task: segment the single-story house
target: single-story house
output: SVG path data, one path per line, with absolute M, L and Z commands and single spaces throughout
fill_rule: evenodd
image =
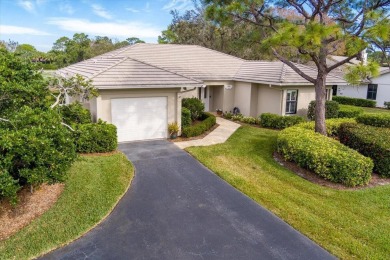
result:
M 283 115 L 298 114 L 305 115 L 310 101 L 315 99 L 314 86 L 296 73 L 289 67 L 281 62 L 259 61 L 248 61 L 216 51 L 195 45 L 153 44 L 134 44 L 61 69 L 57 73 L 64 76 L 79 74 L 93 81 L 94 86 L 99 89 L 100 96 L 91 100 L 87 104 L 95 120 L 100 119 L 117 125 L 119 142 L 163 138 L 168 137 L 167 124 L 173 122 L 181 123 L 181 99 L 187 97 L 198 97 L 205 105 L 205 110 L 213 112 L 219 109 L 226 111 L 233 111 L 234 106 L 238 108 L 243 115 L 256 117 L 262 113 L 268 112 Z M 346 84 L 342 77 L 335 75 L 329 75 L 327 82 L 327 98 L 331 99 L 333 85 Z M 297 64 L 303 71 L 314 77 L 317 73 L 316 69 L 309 66 Z
M 345 84 L 332 86 L 333 91 L 331 92 L 335 96 L 343 96 L 355 98 L 359 98 L 372 100 L 376 101 L 376 107 L 384 107 L 384 102 L 390 102 L 390 67 L 380 67 L 379 75 L 375 77 L 364 80 L 361 84 L 357 85 L 349 85 Z M 342 72 L 347 66 L 354 65 L 360 63 L 360 61 L 356 59 L 352 59 L 350 62 L 343 66 L 338 69 L 338 73 L 341 75 L 344 73 Z M 330 63 L 339 61 L 346 58 L 342 56 L 330 56 L 329 61 Z

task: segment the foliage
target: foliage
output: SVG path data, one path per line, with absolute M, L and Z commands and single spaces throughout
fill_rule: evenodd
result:
M 364 111 L 362 108 L 354 106 L 346 105 L 339 105 L 339 110 L 338 117 L 341 118 L 355 118 L 360 115 L 364 113 Z
M 278 152 L 287 160 L 296 162 L 300 166 L 311 170 L 318 175 L 330 181 L 344 184 L 348 186 L 366 185 L 370 180 L 373 167 L 373 163 L 371 159 L 367 158 L 355 151 L 341 144 L 337 141 L 317 133 L 297 127 L 292 127 L 284 130 L 279 133 L 277 143 Z
M 208 130 L 216 124 L 216 117 L 213 115 L 209 113 L 205 112 L 203 112 L 201 118 L 202 122 L 196 124 L 191 126 L 185 127 L 183 128 L 182 132 L 182 136 L 187 137 L 192 137 L 197 136 L 202 134 Z
M 192 97 L 194 98 L 186 98 L 182 99 L 182 107 L 184 107 L 190 110 L 191 114 L 191 118 L 193 122 L 194 121 L 198 119 L 202 116 L 202 112 L 204 111 L 204 105 L 198 98 Z
M 244 123 L 251 124 L 258 124 L 258 119 L 257 119 L 253 117 L 248 116 L 250 117 L 248 117 L 244 116 L 240 121 Z
M 236 121 L 241 121 L 244 116 L 241 114 L 234 114 L 236 115 L 233 114 L 231 118 L 231 120 Z
M 339 109 L 339 103 L 335 101 L 326 101 L 325 104 L 325 118 L 328 119 L 332 118 L 336 118 L 338 117 Z M 308 119 L 311 120 L 315 120 L 315 115 L 316 101 L 311 101 L 309 104 L 307 115 Z
M 360 64 L 353 66 L 349 66 L 346 68 L 346 72 L 344 77 L 350 84 L 355 85 L 359 85 L 362 81 L 362 79 L 364 79 L 376 77 L 379 75 L 379 65 L 375 62 L 368 62 L 367 65 L 361 64 Z
M 117 140 L 117 131 L 116 126 L 104 122 L 100 120 L 96 123 L 80 124 L 76 125 L 76 130 L 74 134 L 77 152 L 82 153 L 101 153 L 110 152 L 116 150 L 118 145 Z
M 352 118 L 335 118 L 333 119 L 328 119 L 326 120 L 327 130 L 327 134 L 328 136 L 337 137 L 338 135 L 339 130 L 340 126 L 344 123 L 349 123 L 353 124 L 354 122 L 356 125 L 356 120 Z M 313 121 L 309 122 L 302 123 L 296 126 L 298 127 L 314 131 L 315 127 L 315 125 Z
M 93 228 L 107 216 L 113 209 L 123 195 L 127 190 L 134 174 L 134 168 L 124 154 L 120 153 L 109 154 L 111 155 L 85 156 L 81 156 L 80 160 L 76 161 L 68 172 L 68 177 L 65 183 L 64 190 L 54 206 L 12 236 L 7 239 L 0 241 L 0 254 L 2 259 L 35 259 L 48 252 L 71 242 L 78 238 Z
M 90 111 L 83 106 L 80 102 L 75 102 L 70 104 L 59 107 L 60 112 L 64 122 L 65 123 L 69 125 L 76 124 L 83 124 L 92 123 Z
M 333 96 L 333 98 L 332 99 L 340 104 L 356 106 L 363 107 L 375 107 L 376 105 L 376 101 L 372 100 L 358 98 L 354 98 L 341 96 Z
M 387 108 L 385 109 L 389 109 L 390 111 L 390 102 L 384 102 L 384 106 Z
M 273 154 L 275 150 L 278 131 L 248 126 L 242 126 L 223 144 L 209 146 L 185 148 L 188 152 L 219 177 L 260 205 L 264 207 L 339 259 L 387 259 L 390 254 L 389 239 L 388 233 L 383 230 L 390 230 L 389 211 L 389 203 L 390 185 L 379 185 L 375 187 L 356 189 L 339 189 L 308 181 L 275 160 Z
M 38 185 L 45 182 L 53 183 L 54 182 L 63 181 L 67 171 L 76 158 L 76 151 L 70 131 L 65 126 L 61 125 L 61 119 L 58 113 L 49 109 L 45 111 L 37 108 L 33 109 L 24 105 L 19 111 L 9 115 L 10 122 L 0 122 L 0 168 L 5 170 L 16 180 L 20 186 L 27 185 Z
M 168 131 L 169 135 L 173 135 L 178 133 L 180 129 L 177 123 L 178 122 L 171 122 L 173 123 L 169 123 L 168 126 Z
M 374 161 L 374 171 L 384 177 L 390 177 L 390 129 L 383 128 L 379 128 L 370 126 L 358 124 L 342 124 L 339 131 L 339 136 L 340 142 L 368 157 Z
M 260 124 L 264 127 L 272 128 L 277 129 L 283 129 L 301 123 L 305 121 L 303 117 L 297 116 L 281 116 L 276 114 L 268 113 L 264 113 L 260 115 Z
M 190 126 L 192 122 L 191 115 L 191 111 L 188 109 L 184 107 L 182 107 L 181 118 L 181 125 L 182 129 L 184 127 Z
M 225 111 L 227 112 L 223 113 L 223 117 L 226 119 L 232 119 L 233 115 L 233 113 Z
M 15 204 L 17 201 L 17 193 L 20 188 L 20 184 L 19 186 L 17 179 L 16 181 L 7 171 L 0 170 L 0 200 L 3 198 L 7 198 L 12 202 L 10 203 Z
M 357 117 L 356 120 L 359 123 L 372 126 L 379 127 L 383 127 L 390 128 L 390 114 L 387 114 L 383 113 L 381 114 L 364 114 Z

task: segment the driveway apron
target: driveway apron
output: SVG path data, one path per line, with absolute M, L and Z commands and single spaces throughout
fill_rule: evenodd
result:
M 66 246 L 48 254 L 42 259 L 235 259 L 335 259 L 329 253 L 271 213 L 226 183 L 188 154 L 166 140 L 120 144 L 120 148 L 135 165 L 135 176 L 131 187 L 108 218 L 95 228 L 81 238 Z

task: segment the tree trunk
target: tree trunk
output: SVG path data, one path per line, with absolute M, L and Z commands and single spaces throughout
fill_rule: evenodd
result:
M 326 94 L 326 74 L 324 73 L 319 72 L 318 76 L 316 80 L 315 87 L 316 102 L 315 111 L 315 132 L 317 132 L 321 134 L 326 136 L 327 134 L 326 129 L 325 118 L 325 114 L 326 108 L 325 110 Z

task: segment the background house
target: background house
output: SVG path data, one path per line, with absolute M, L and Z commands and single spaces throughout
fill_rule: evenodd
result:
M 167 124 L 176 121 L 180 126 L 181 120 L 181 99 L 187 97 L 198 97 L 205 105 L 206 111 L 214 112 L 217 108 L 226 111 L 232 111 L 234 107 L 238 107 L 243 115 L 256 117 L 262 113 L 269 112 L 282 115 L 291 114 L 298 114 L 305 115 L 309 102 L 315 99 L 314 86 L 296 73 L 289 67 L 280 62 L 258 61 L 248 61 L 199 46 L 191 45 L 156 44 L 136 44 L 63 68 L 57 72 L 62 75 L 67 76 L 79 74 L 87 78 L 92 79 L 95 86 L 100 92 L 100 96 L 92 100 L 86 105 L 91 110 L 94 120 L 101 119 L 114 124 L 118 127 L 118 135 L 119 141 L 129 141 L 162 138 L 168 137 Z M 332 93 L 331 89 L 333 85 L 346 84 L 342 78 L 336 75 L 328 75 L 327 98 L 331 99 Z M 309 75 L 315 77 L 317 73 L 315 68 L 296 64 Z

